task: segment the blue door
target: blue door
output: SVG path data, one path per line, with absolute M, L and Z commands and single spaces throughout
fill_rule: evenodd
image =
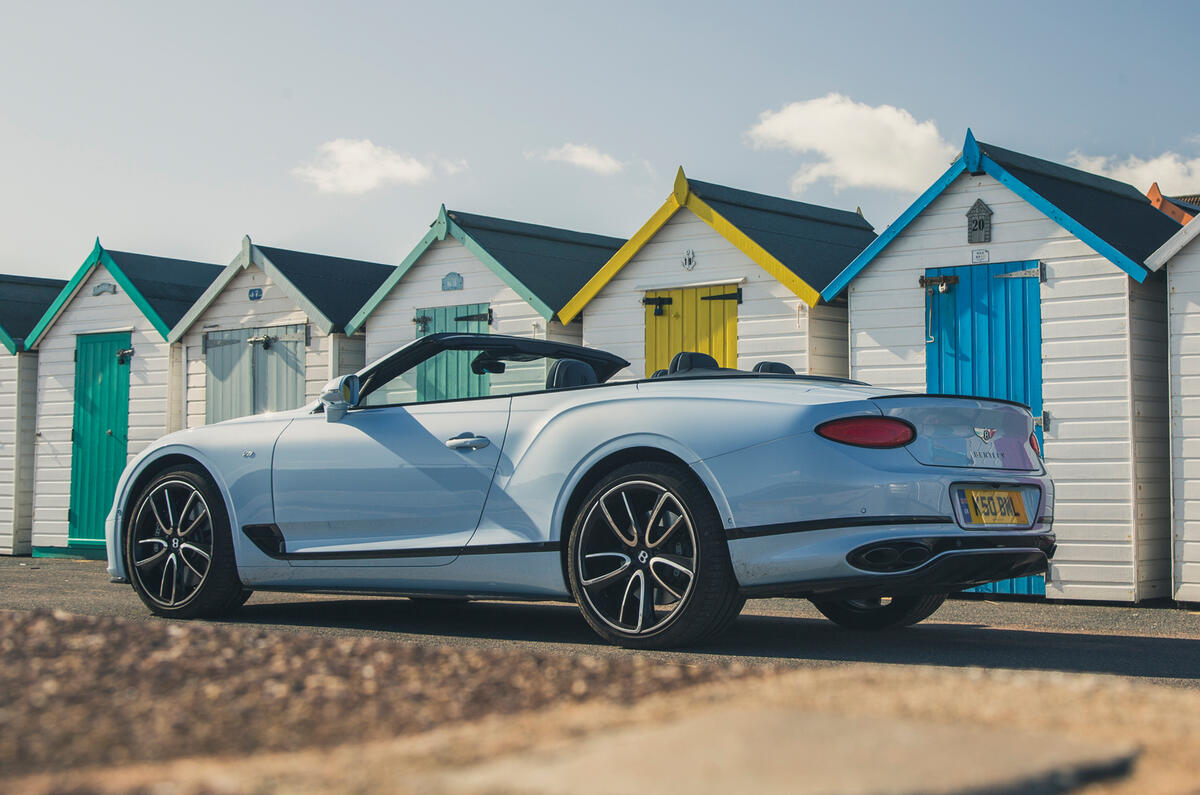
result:
M 1035 417 L 1042 416 L 1040 265 L 1036 260 L 928 269 L 926 278 L 947 277 L 940 288 L 936 283 L 926 288 L 926 352 L 927 390 L 932 393 L 982 396 L 1016 401 L 1029 405 Z M 981 586 L 971 590 L 988 593 L 1045 595 L 1045 580 L 1041 574 Z M 1042 444 L 1042 428 L 1034 429 Z

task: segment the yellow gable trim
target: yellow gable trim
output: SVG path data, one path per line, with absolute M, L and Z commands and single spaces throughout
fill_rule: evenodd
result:
M 718 233 L 811 307 L 820 301 L 820 293 L 692 192 L 681 166 L 675 178 L 671 195 L 652 216 L 568 302 L 556 315 L 564 325 L 575 319 L 584 308 L 681 208 L 686 207 L 705 222 Z
M 795 294 L 811 307 L 816 305 L 820 300 L 820 293 L 797 275 L 738 228 L 718 213 L 693 193 L 689 193 L 684 206 L 707 223 L 718 233 Z
M 569 324 L 604 287 L 670 219 L 682 207 L 673 193 L 652 216 L 569 301 L 557 314 L 560 321 L 564 325 Z

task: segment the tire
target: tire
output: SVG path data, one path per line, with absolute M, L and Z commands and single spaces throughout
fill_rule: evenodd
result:
M 245 602 L 252 593 L 238 579 L 229 521 L 223 498 L 205 471 L 198 466 L 180 465 L 160 474 L 141 491 L 128 507 L 123 543 L 126 566 L 134 590 L 150 610 L 157 615 L 178 618 L 207 618 L 228 614 Z
M 830 620 L 843 627 L 859 630 L 883 630 L 911 626 L 929 617 L 939 608 L 947 598 L 946 594 L 894 597 L 888 602 L 877 600 L 812 600 L 815 607 Z
M 713 638 L 730 625 L 744 604 L 731 565 L 723 527 L 708 492 L 687 468 L 658 461 L 626 465 L 605 476 L 588 494 L 576 516 L 568 538 L 567 557 L 568 578 L 572 593 L 587 622 L 597 634 L 615 645 L 641 649 L 678 647 Z

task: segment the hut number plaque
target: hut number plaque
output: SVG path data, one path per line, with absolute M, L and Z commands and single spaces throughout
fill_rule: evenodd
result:
M 991 243 L 992 220 L 993 210 L 981 199 L 977 199 L 966 214 L 967 220 L 968 244 Z
M 441 287 L 441 291 L 454 291 L 463 289 L 463 276 L 457 272 L 449 272 L 442 278 Z

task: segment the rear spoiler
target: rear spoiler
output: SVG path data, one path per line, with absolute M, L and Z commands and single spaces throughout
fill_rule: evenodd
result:
M 906 399 L 916 397 L 928 397 L 950 399 L 973 400 L 983 400 L 1017 406 L 1023 408 L 1031 413 L 1033 409 L 1028 405 L 1020 402 L 1005 399 L 970 395 L 961 395 L 934 393 L 905 393 L 901 394 L 889 394 L 867 398 L 871 400 Z

